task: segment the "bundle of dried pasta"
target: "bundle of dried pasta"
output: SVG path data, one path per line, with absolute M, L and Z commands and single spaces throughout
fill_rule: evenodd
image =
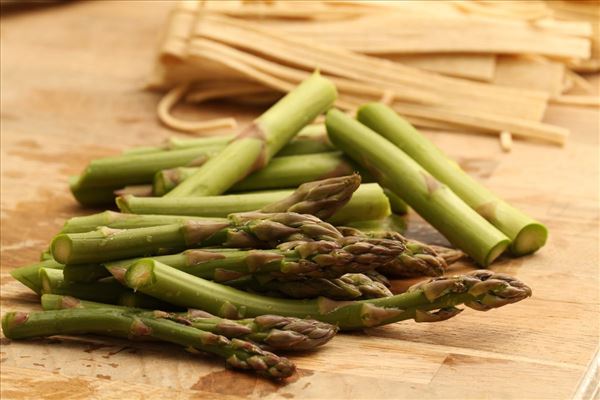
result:
M 497 134 L 510 131 L 515 137 L 531 138 L 561 144 L 565 142 L 568 130 L 541 122 L 550 97 L 561 95 L 565 78 L 564 61 L 589 55 L 589 24 L 538 19 L 533 27 L 530 21 L 511 17 L 521 5 L 511 3 L 495 8 L 477 1 L 479 9 L 500 11 L 501 16 L 493 18 L 479 11 L 476 17 L 464 14 L 464 5 L 444 1 L 429 18 L 441 23 L 437 30 L 428 32 L 422 16 L 424 5 L 419 2 L 391 6 L 357 3 L 297 2 L 274 2 L 253 2 L 234 8 L 231 2 L 183 2 L 172 13 L 168 22 L 151 87 L 171 90 L 160 105 L 161 120 L 173 128 L 184 131 L 202 131 L 196 125 L 174 119 L 168 112 L 174 101 L 187 94 L 187 100 L 196 102 L 221 97 L 270 102 L 296 85 L 315 69 L 335 82 L 340 94 L 337 106 L 350 111 L 362 103 L 383 98 L 397 111 L 420 127 Z M 419 62 L 432 65 L 432 59 L 422 58 L 411 65 L 386 54 L 387 58 L 366 54 L 392 49 L 403 46 L 408 51 L 422 50 L 427 57 L 441 51 L 454 51 L 458 71 L 461 67 L 460 54 L 478 51 L 479 72 L 474 74 L 474 80 L 486 75 L 491 84 L 439 75 L 413 65 Z M 522 84 L 512 84 L 513 58 L 496 60 L 496 53 L 534 54 L 532 59 L 517 59 L 517 66 L 524 69 L 530 64 L 551 72 L 551 81 L 532 82 L 526 78 Z M 545 18 L 548 8 L 527 6 L 529 18 Z M 459 25 L 470 29 L 468 36 L 461 32 L 461 42 L 452 33 Z M 486 32 L 486 46 L 476 40 L 462 38 L 476 35 Z M 413 28 L 423 36 L 417 41 L 405 40 Z M 225 125 L 227 121 L 207 121 L 205 127 Z M 383 35 L 379 48 L 375 45 L 379 34 Z M 446 75 L 461 76 L 448 68 Z M 489 54 L 479 54 L 483 49 L 489 49 Z M 440 18 L 445 13 L 453 18 Z

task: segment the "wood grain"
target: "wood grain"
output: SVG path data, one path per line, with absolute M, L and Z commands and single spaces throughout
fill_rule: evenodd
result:
M 437 324 L 403 323 L 340 336 L 320 351 L 293 357 L 301 371 L 285 384 L 276 384 L 248 375 L 226 371 L 218 360 L 193 356 L 176 347 L 87 337 L 17 342 L 1 339 L 1 399 L 158 398 L 261 398 L 344 399 L 451 398 L 560 399 L 591 396 L 597 378 L 591 366 L 599 345 L 599 183 L 598 110 L 551 106 L 545 120 L 572 129 L 573 135 L 564 149 L 524 142 L 515 143 L 512 153 L 502 153 L 497 141 L 488 137 L 445 133 L 427 134 L 471 173 L 503 197 L 550 226 L 549 244 L 536 256 L 500 260 L 492 269 L 514 274 L 533 286 L 534 297 L 516 305 L 484 314 L 469 309 L 453 320 Z M 34 261 L 67 217 L 91 212 L 79 208 L 67 192 L 67 177 L 80 171 L 91 158 L 113 154 L 129 146 L 157 144 L 171 133 L 157 123 L 154 112 L 159 96 L 143 90 L 161 28 L 171 4 L 160 2 L 111 2 L 73 3 L 2 16 L 0 35 L 2 39 L 1 89 L 1 309 L 38 310 L 37 299 L 8 275 L 12 268 Z M 243 124 L 258 110 L 217 104 L 177 111 L 194 118 L 235 115 Z M 415 215 L 409 217 L 409 235 L 438 243 L 445 241 Z M 411 283 L 397 281 L 394 288 L 401 290 Z M 453 271 L 469 270 L 471 265 L 454 266 Z

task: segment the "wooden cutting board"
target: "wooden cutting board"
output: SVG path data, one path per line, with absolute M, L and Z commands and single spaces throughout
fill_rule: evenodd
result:
M 300 366 L 297 376 L 281 385 L 225 369 L 219 360 L 194 357 L 176 347 L 159 344 L 136 344 L 97 337 L 19 342 L 1 338 L 1 399 L 174 398 L 396 399 L 401 398 L 450 398 L 557 399 L 590 397 L 598 380 L 599 310 L 599 179 L 598 114 L 597 110 L 551 107 L 546 120 L 570 128 L 573 134 L 565 148 L 516 141 L 513 152 L 502 153 L 496 140 L 486 137 L 438 133 L 429 135 L 434 141 L 501 196 L 548 225 L 551 233 L 548 245 L 535 256 L 516 259 L 504 259 L 492 266 L 494 270 L 515 274 L 533 287 L 534 296 L 525 302 L 484 314 L 468 309 L 455 319 L 435 324 L 400 323 L 363 332 L 341 335 L 319 351 L 291 357 Z M 2 311 L 38 309 L 37 298 L 9 276 L 10 269 L 35 261 L 66 218 L 91 212 L 79 208 L 67 191 L 66 177 L 79 172 L 91 158 L 114 154 L 129 146 L 157 144 L 171 133 L 157 123 L 154 112 L 159 95 L 143 91 L 161 26 L 172 4 L 157 2 L 110 2 L 72 3 L 3 16 L 0 31 L 2 42 L 1 301 Z M 180 112 L 193 116 L 236 115 L 242 124 L 258 111 L 217 104 Z M 413 215 L 409 217 L 409 234 L 432 241 L 443 240 Z M 471 265 L 458 265 L 452 271 L 469 270 Z M 396 282 L 397 290 L 408 283 Z

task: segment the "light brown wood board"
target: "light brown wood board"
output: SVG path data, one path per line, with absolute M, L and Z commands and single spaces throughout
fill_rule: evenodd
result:
M 590 369 L 599 347 L 599 182 L 598 111 L 551 106 L 546 121 L 570 128 L 573 134 L 565 148 L 517 142 L 510 154 L 502 153 L 495 138 L 447 133 L 427 133 L 430 138 L 469 171 L 504 198 L 549 225 L 550 243 L 536 256 L 502 260 L 491 268 L 518 276 L 533 287 L 534 297 L 518 304 L 484 314 L 469 309 L 453 320 L 435 324 L 402 323 L 338 337 L 322 350 L 303 355 L 291 355 L 301 371 L 283 386 L 225 369 L 219 360 L 194 357 L 174 346 L 133 343 L 94 337 L 19 342 L 1 339 L 1 399 L 194 398 L 209 399 L 228 394 L 231 398 L 340 399 L 456 398 L 561 399 L 585 396 L 598 374 Z M 157 144 L 171 133 L 157 124 L 154 110 L 160 96 L 143 90 L 161 27 L 172 5 L 159 2 L 109 2 L 72 3 L 2 16 L 1 105 L 1 311 L 38 309 L 36 297 L 9 276 L 10 269 L 35 261 L 66 218 L 92 212 L 80 209 L 67 191 L 67 176 L 78 173 L 91 158 L 115 154 L 129 146 Z M 217 104 L 178 110 L 183 116 L 210 117 L 235 115 L 243 125 L 258 111 Z M 409 236 L 443 244 L 443 239 L 413 215 L 409 217 Z M 409 282 L 395 281 L 395 290 L 402 290 Z M 473 266 L 462 264 L 451 271 L 467 270 Z

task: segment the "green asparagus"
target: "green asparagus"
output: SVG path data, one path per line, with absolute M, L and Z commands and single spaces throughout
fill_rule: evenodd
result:
M 435 278 L 421 283 L 402 294 L 384 298 L 345 302 L 340 302 L 322 297 L 311 300 L 280 299 L 252 294 L 193 276 L 150 259 L 142 259 L 129 268 L 124 278 L 125 284 L 131 288 L 183 307 L 198 308 L 213 314 L 233 319 L 243 318 L 275 313 L 280 315 L 301 318 L 310 318 L 337 325 L 342 331 L 376 326 L 413 318 L 418 322 L 430 322 L 449 318 L 461 311 L 454 307 L 462 303 L 477 310 L 487 310 L 519 301 L 531 295 L 531 289 L 523 283 L 510 276 L 482 270 L 465 275 Z
M 63 264 L 99 263 L 132 257 L 154 255 L 167 250 L 171 252 L 187 248 L 213 246 L 221 245 L 225 247 L 244 248 L 272 248 L 283 242 L 295 240 L 334 240 L 343 237 L 333 226 L 311 215 L 292 213 L 270 213 L 249 212 L 229 215 L 226 220 L 188 221 L 184 223 L 132 229 L 116 229 L 103 227 L 93 232 L 60 234 L 53 239 L 51 246 L 55 260 Z
M 295 193 L 291 190 L 278 191 L 260 192 L 241 194 L 235 194 L 219 196 L 199 196 L 170 198 L 166 197 L 158 198 L 143 198 L 131 196 L 127 196 L 117 199 L 117 203 L 121 211 L 128 213 L 143 214 L 173 214 L 210 217 L 224 217 L 233 212 L 240 212 L 251 211 L 262 208 L 269 204 L 280 201 Z M 342 224 L 354 220 L 360 215 L 360 219 L 372 220 L 384 218 L 390 214 L 390 204 L 379 185 L 372 183 L 360 185 L 347 204 L 337 211 L 329 221 L 335 224 Z M 307 209 L 303 213 L 315 211 Z
M 220 282 L 228 282 L 244 276 L 255 274 L 283 280 L 296 280 L 306 278 L 337 278 L 348 273 L 358 273 L 372 271 L 378 267 L 385 265 L 403 253 L 404 247 L 400 242 L 384 239 L 357 239 L 350 236 L 336 241 L 314 241 L 310 242 L 294 241 L 280 244 L 277 249 L 267 250 L 239 250 L 223 251 L 219 249 L 191 249 L 178 254 L 152 257 L 155 261 L 163 263 L 192 275 Z M 129 267 L 140 259 L 122 260 L 104 264 L 107 270 L 122 282 Z
M 510 242 L 508 238 L 466 204 L 447 187 L 439 182 L 400 149 L 384 138 L 342 112 L 334 109 L 328 112 L 326 122 L 329 137 L 335 145 L 370 171 L 382 185 L 398 195 L 426 220 L 436 228 L 452 243 L 464 251 L 480 265 L 487 266 L 497 258 L 506 248 Z
M 263 350 L 249 342 L 238 339 L 230 340 L 223 336 L 148 314 L 142 314 L 111 308 L 83 309 L 82 308 L 27 313 L 19 312 L 9 312 L 2 319 L 3 334 L 10 339 L 20 339 L 50 336 L 62 334 L 102 334 L 110 336 L 133 338 L 152 338 L 184 346 L 194 350 L 214 354 L 224 359 L 229 367 L 244 370 L 252 370 L 263 376 L 278 379 L 289 377 L 294 373 L 295 367 L 289 360 Z
M 264 168 L 251 174 L 231 187 L 229 192 L 239 192 L 261 190 L 292 188 L 304 183 L 329 177 L 348 175 L 359 169 L 337 151 L 328 153 L 313 154 L 298 156 L 276 157 Z M 159 171 L 154 177 L 153 190 L 155 196 L 161 196 L 167 193 L 196 172 L 200 168 L 184 167 Z
M 357 115 L 358 120 L 390 141 L 412 158 L 437 179 L 445 184 L 471 207 L 487 220 L 511 239 L 511 252 L 516 255 L 522 255 L 533 253 L 545 244 L 547 237 L 547 228 L 507 203 L 483 186 L 464 171 L 455 162 L 450 159 L 436 146 L 409 123 L 384 104 L 378 103 L 370 103 L 359 108 Z
M 165 195 L 169 197 L 183 197 L 193 195 L 205 196 L 222 194 L 247 175 L 265 167 L 273 156 L 303 128 L 323 112 L 332 106 L 337 96 L 336 87 L 328 80 L 315 73 L 286 95 L 239 134 L 218 154 L 205 163 L 195 174 Z
M 337 327 L 320 321 L 294 318 L 271 315 L 267 315 L 239 320 L 231 320 L 217 317 L 202 311 L 193 309 L 180 313 L 157 311 L 153 312 L 154 317 L 167 319 L 205 331 L 224 336 L 230 339 L 237 338 L 268 346 L 273 349 L 291 351 L 309 350 L 325 344 L 337 333 Z M 107 308 L 124 309 L 123 307 L 106 305 L 108 304 L 80 300 L 73 297 L 56 295 L 43 295 L 41 299 L 42 309 L 47 310 L 52 310 L 76 308 Z M 139 313 L 147 313 L 147 310 L 139 309 Z

